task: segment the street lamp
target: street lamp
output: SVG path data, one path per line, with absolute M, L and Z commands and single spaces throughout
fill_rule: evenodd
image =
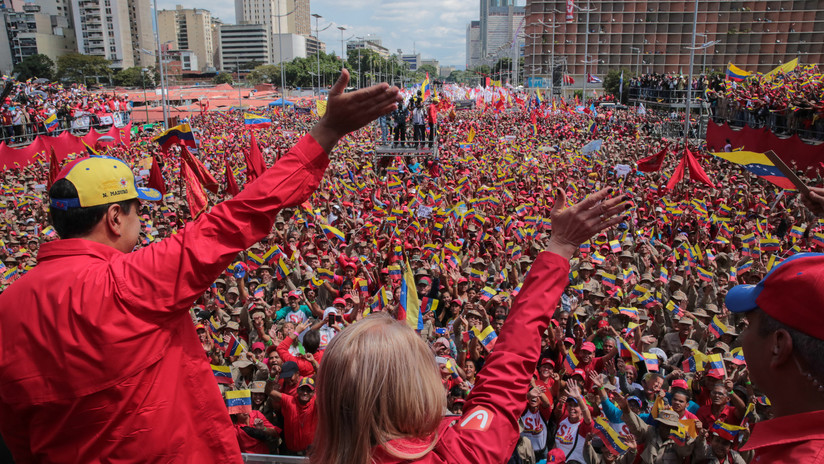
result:
M 348 29 L 342 26 L 338 26 L 337 29 L 341 30 L 341 59 L 343 63 L 344 61 L 344 45 L 343 32 Z
M 145 74 L 148 70 L 148 69 L 144 67 L 145 68 L 141 68 L 141 79 L 143 90 L 144 101 L 144 105 L 146 116 L 146 124 L 150 123 L 149 122 L 149 114 L 148 110 L 146 93 L 145 78 Z
M 582 8 L 575 5 L 573 6 L 578 10 L 586 13 L 585 46 L 584 55 L 586 59 L 588 56 L 588 41 L 590 18 L 590 12 L 597 10 L 589 6 L 589 2 L 587 2 L 587 8 Z M 587 70 L 586 64 L 590 64 L 585 62 L 584 72 L 585 76 L 583 83 L 582 100 L 585 104 L 586 101 L 586 90 L 588 78 L 589 76 Z
M 320 30 L 318 24 L 319 19 L 323 17 L 316 13 L 310 15 L 315 18 L 316 25 L 315 30 L 316 28 L 316 36 L 315 34 L 316 42 L 317 63 L 318 83 L 318 93 L 320 93 L 321 84 L 320 77 L 320 45 L 319 34 Z M 322 30 L 325 30 L 332 26 L 331 22 L 327 27 Z
M 157 54 L 145 49 L 141 48 L 140 51 L 145 54 L 158 57 L 160 71 L 161 87 L 161 101 L 164 123 L 164 129 L 168 129 L 168 123 L 169 117 L 168 113 L 167 94 L 165 75 L 162 56 L 162 49 L 158 43 L 159 54 Z
M 640 63 L 641 49 L 639 48 L 634 47 L 630 47 L 631 51 L 636 52 L 637 56 L 637 62 L 636 75 L 640 76 Z
M 715 40 L 713 41 L 707 42 L 696 48 L 699 49 L 703 49 L 703 58 L 702 71 L 702 75 L 706 75 L 706 53 L 707 49 L 722 42 L 721 40 Z M 702 37 L 706 39 L 708 38 L 708 34 L 696 34 L 696 36 Z
M 689 74 L 687 85 L 687 97 L 685 103 L 684 142 L 685 146 L 685 153 L 688 148 L 690 120 L 690 106 L 692 94 L 692 79 L 694 67 L 694 58 L 696 47 L 697 20 L 698 10 L 698 0 L 694 0 L 694 10 L 691 47 L 689 47 L 690 51 Z
M 551 26 L 548 25 L 539 20 L 538 22 L 547 28 L 551 28 L 552 30 L 551 58 L 550 63 L 550 91 L 551 99 L 555 99 L 551 95 L 554 95 L 554 68 L 555 70 L 554 61 L 555 32 L 555 29 L 561 26 L 559 24 L 555 24 Z M 562 13 L 558 10 L 553 8 L 553 12 L 558 13 Z M 554 23 L 554 17 L 553 20 Z

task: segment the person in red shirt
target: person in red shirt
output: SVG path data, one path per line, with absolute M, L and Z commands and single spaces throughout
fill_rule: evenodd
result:
M 304 331 L 309 325 L 308 323 L 302 323 L 297 326 L 293 332 L 283 339 L 277 348 L 277 352 L 284 362 L 292 361 L 296 363 L 299 369 L 301 376 L 307 377 L 315 374 L 323 355 L 323 351 L 318 351 L 320 343 L 320 333 L 316 330 L 311 330 L 307 331 L 303 338 L 303 345 L 305 354 L 296 356 L 290 353 L 289 348 L 298 338 L 300 333 Z
M 426 121 L 429 127 L 429 148 L 433 147 L 433 142 L 437 135 L 437 120 L 439 99 L 436 97 L 431 100 L 431 101 L 427 109 L 427 114 Z
M 253 410 L 249 413 L 244 413 L 232 414 L 233 423 L 240 448 L 242 453 L 266 454 L 270 454 L 270 448 L 267 442 L 270 439 L 276 440 L 279 435 L 281 430 L 270 423 L 260 411 Z
M 488 356 L 458 420 L 443 415 L 446 400 L 432 350 L 406 323 L 395 320 L 385 313 L 371 315 L 343 330 L 327 347 L 318 375 L 317 409 L 318 413 L 317 432 L 309 462 L 328 464 L 358 464 L 410 462 L 435 463 L 503 463 L 510 457 L 519 437 L 517 422 L 540 355 L 541 334 L 547 329 L 552 313 L 569 281 L 569 261 L 582 242 L 626 218 L 617 216 L 629 207 L 626 196 L 608 198 L 612 188 L 602 190 L 566 209 L 566 194 L 559 188 L 551 214 L 553 231 L 546 251 L 538 254 L 514 303 L 493 350 Z
M 269 395 L 280 400 L 280 408 L 284 418 L 284 443 L 289 453 L 296 455 L 304 455 L 307 449 L 313 442 L 318 421 L 317 412 L 315 406 L 315 383 L 313 378 L 308 377 L 301 379 L 295 396 L 283 394 L 274 389 Z
M 725 301 L 727 308 L 734 313 L 745 313 L 749 324 L 740 337 L 751 380 L 771 401 L 774 418 L 756 424 L 747 443 L 742 447 L 742 451 L 755 450 L 754 463 L 824 463 L 824 355 L 824 313 L 821 309 L 824 304 L 824 253 L 798 253 L 776 265 L 757 285 L 737 285 L 728 292 Z M 814 199 L 821 198 L 816 191 Z
M 696 415 L 705 429 L 709 430 L 716 421 L 720 420 L 725 423 L 730 424 L 738 424 L 741 420 L 737 408 L 729 403 L 730 396 L 726 386 L 724 383 L 719 382 L 711 389 L 710 396 L 712 403 L 708 405 L 701 406 L 696 413 Z
M 279 209 L 300 205 L 316 190 L 328 164 L 328 155 L 341 137 L 394 110 L 400 91 L 383 84 L 344 94 L 349 74 L 345 69 L 329 93 L 327 113 L 292 150 L 236 197 L 218 204 L 176 234 L 133 252 L 141 231 L 139 199 L 160 200 L 158 191 L 138 190 L 131 168 L 117 159 L 105 157 L 81 158 L 65 166 L 49 191 L 51 220 L 61 239 L 42 244 L 37 266 L 0 294 L 0 433 L 17 462 L 83 463 L 104 462 L 143 462 L 160 457 L 171 462 L 241 462 L 241 455 L 231 421 L 195 331 L 189 311 L 194 301 L 203 294 L 239 253 L 269 234 Z
M 592 389 L 592 382 L 589 376 L 589 372 L 594 371 L 600 374 L 605 368 L 605 363 L 610 360 L 619 352 L 615 346 L 603 356 L 594 358 L 594 354 L 596 350 L 594 343 L 587 341 L 582 343 L 577 355 L 579 362 L 577 368 L 585 371 L 584 379 L 585 383 L 585 387 L 584 391 L 588 391 Z

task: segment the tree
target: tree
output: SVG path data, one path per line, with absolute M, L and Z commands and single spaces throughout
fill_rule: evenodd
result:
M 231 74 L 232 73 L 228 73 L 224 72 L 216 75 L 213 79 L 213 83 L 217 85 L 224 84 L 230 84 L 230 86 L 233 82 L 233 78 Z
M 617 70 L 613 69 L 608 72 L 604 79 L 603 85 L 605 92 L 613 95 L 617 99 L 620 93 L 619 90 L 622 71 L 624 76 L 623 83 L 623 99 L 620 103 L 626 103 L 629 93 L 629 82 L 634 75 L 631 71 L 624 69 Z
M 154 69 L 148 69 L 144 72 L 142 67 L 132 67 L 118 71 L 114 76 L 113 79 L 115 85 L 127 87 L 132 87 L 147 88 L 153 88 L 157 86 Z
M 425 64 L 420 66 L 417 71 L 425 76 L 425 73 L 429 73 L 430 79 L 434 79 L 438 77 L 439 73 L 439 71 L 433 65 L 429 64 Z
M 41 54 L 35 54 L 25 58 L 13 68 L 13 74 L 16 74 L 16 79 L 20 81 L 25 81 L 31 78 L 43 78 L 51 80 L 54 75 L 54 62 L 48 56 Z
M 248 74 L 247 79 L 248 82 L 254 85 L 262 83 L 276 84 L 280 85 L 280 67 L 276 65 L 261 65 L 256 67 Z
M 69 53 L 58 58 L 57 63 L 57 78 L 65 82 L 88 84 L 99 81 L 101 77 L 105 77 L 107 81 L 110 80 L 110 76 L 112 71 L 110 67 L 111 63 L 110 61 L 100 56 L 88 55 L 84 55 L 77 53 Z

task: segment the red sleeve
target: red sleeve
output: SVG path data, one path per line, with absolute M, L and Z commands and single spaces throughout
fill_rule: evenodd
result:
M 277 212 L 283 208 L 298 205 L 307 199 L 317 188 L 329 161 L 327 155 L 312 137 L 306 135 L 277 164 L 277 168 L 271 168 L 234 198 L 214 206 L 210 212 L 187 224 L 180 232 L 152 245 L 116 258 L 111 265 L 112 273 L 126 306 L 152 312 L 172 312 L 190 308 L 192 304 L 236 257 L 238 253 L 264 237 L 271 229 Z M 150 294 L 153 298 L 144 298 Z
M 276 349 L 278 354 L 284 363 L 290 361 L 297 362 L 297 358 L 296 358 L 289 352 L 289 348 L 292 342 L 292 337 L 287 336 L 279 343 Z
M 591 434 L 593 426 L 592 428 L 593 421 L 587 422 L 583 420 L 582 420 L 578 428 L 578 434 L 582 437 L 586 437 L 590 432 Z
M 593 369 L 597 372 L 599 373 L 603 371 L 605 366 L 605 362 L 603 357 L 598 357 L 593 364 Z
M 531 374 L 535 370 L 540 353 L 541 335 L 548 326 L 553 309 L 557 306 L 564 288 L 568 282 L 569 262 L 560 256 L 549 252 L 542 252 L 537 258 L 528 275 L 498 338 L 493 352 L 489 355 L 464 408 L 464 414 L 455 426 L 445 432 L 439 444 L 439 452 L 461 457 L 460 462 L 505 462 L 511 455 L 519 436 L 518 420 L 523 410 Z

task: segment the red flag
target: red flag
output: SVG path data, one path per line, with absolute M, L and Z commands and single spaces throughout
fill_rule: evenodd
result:
M 187 163 L 181 163 L 181 174 L 185 183 L 187 200 L 192 218 L 194 219 L 205 210 L 208 200 L 201 184 Z
M 665 145 L 659 153 L 650 156 L 637 161 L 637 167 L 638 171 L 647 172 L 656 172 L 660 170 L 667 155 L 668 145 Z
M 188 150 L 185 146 L 181 146 L 181 158 L 191 169 L 194 175 L 202 186 L 213 193 L 218 194 L 218 183 L 211 174 Z
M 668 182 L 666 186 L 666 190 L 672 190 L 675 186 L 677 184 L 683 179 L 685 171 L 686 157 L 684 156 L 671 177 Z
M 262 155 L 258 146 L 253 132 L 251 132 L 250 148 L 246 156 L 247 169 L 246 171 L 248 180 L 252 181 L 263 174 L 266 169 L 266 166 Z
M 161 169 L 157 157 L 153 156 L 152 161 L 152 165 L 147 185 L 150 189 L 151 188 L 155 189 L 165 196 L 167 192 L 164 180 L 163 179 Z
M 225 159 L 225 165 L 226 187 L 227 185 L 226 191 L 234 197 L 240 192 L 233 172 L 228 159 Z
M 694 181 L 703 183 L 709 186 L 714 188 L 715 186 L 711 181 L 706 173 L 700 165 L 698 161 L 692 153 L 687 148 L 685 157 L 687 158 L 687 164 L 689 171 L 690 179 Z
M 49 172 L 47 189 L 49 189 L 57 179 L 59 175 L 60 171 L 60 164 L 57 159 L 56 154 L 53 147 L 50 147 L 51 149 L 49 161 Z

